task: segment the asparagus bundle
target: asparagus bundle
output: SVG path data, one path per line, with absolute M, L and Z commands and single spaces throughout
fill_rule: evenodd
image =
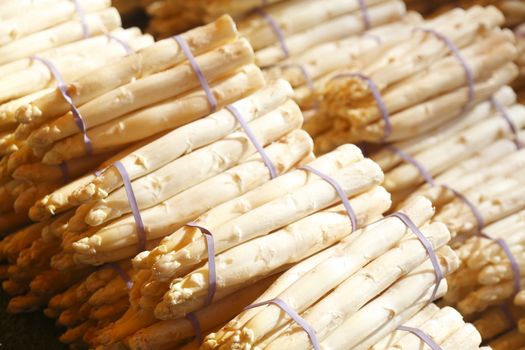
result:
M 412 329 L 419 330 L 429 337 L 442 349 L 477 349 L 480 347 L 481 339 L 480 333 L 472 324 L 464 322 L 460 313 L 451 307 L 440 308 L 434 304 L 429 304 L 402 325 Z M 426 344 L 419 336 L 404 329 L 398 329 L 389 334 L 374 345 L 369 348 L 371 350 L 396 349 L 410 349 L 427 348 Z
M 275 273 L 338 241 L 352 230 L 352 225 L 343 206 L 337 206 L 315 214 L 315 212 L 332 205 L 339 200 L 337 193 L 325 180 L 309 176 L 307 170 L 295 170 L 214 208 L 200 217 L 196 222 L 207 226 L 215 235 L 226 234 L 230 227 L 245 231 L 245 237 L 223 246 L 218 244 L 224 240 L 216 242 L 216 253 L 218 281 L 216 296 L 214 300 L 218 301 L 252 283 Z M 154 307 L 162 300 L 162 294 L 170 295 L 168 283 L 175 277 L 186 275 L 187 281 L 207 275 L 207 264 L 200 268 L 193 262 L 183 262 L 180 270 L 176 265 L 168 263 L 172 255 L 183 250 L 171 251 L 174 244 L 186 244 L 188 249 L 200 247 L 199 234 L 185 226 L 162 240 L 160 245 L 151 251 L 139 254 L 135 259 L 135 264 L 141 271 L 137 274 L 131 294 L 132 307 L 127 315 L 100 333 L 99 342 L 106 344 L 114 343 L 157 321 L 153 314 Z M 388 194 L 381 187 L 376 187 L 383 177 L 377 166 L 364 158 L 357 147 L 348 145 L 326 156 L 311 162 L 311 166 L 332 176 L 339 181 L 347 196 L 353 197 L 350 202 L 355 212 L 358 224 L 363 224 L 379 217 L 389 206 Z M 204 299 L 208 285 L 204 282 L 194 287 L 192 296 L 180 306 L 180 310 L 165 316 L 158 315 L 163 319 L 175 319 L 183 316 L 188 312 L 198 310 L 205 306 Z M 274 218 L 270 224 L 253 219 L 281 207 L 281 219 Z M 246 271 L 246 258 L 255 257 L 259 254 L 266 256 L 261 262 L 254 262 L 252 271 Z M 310 198 L 307 205 L 291 206 L 292 201 L 301 202 L 301 198 L 310 194 L 315 195 L 318 199 L 315 205 Z M 232 267 L 237 263 L 244 272 L 241 276 Z M 330 234 L 324 231 L 329 227 L 335 231 Z M 161 302 L 156 311 L 165 307 Z M 280 250 L 270 254 L 276 247 Z M 201 252 L 194 251 L 205 259 Z M 290 256 L 289 250 L 295 252 Z
M 479 224 L 476 216 L 480 216 L 487 225 L 523 208 L 524 204 L 519 194 L 510 189 L 513 185 L 519 188 L 522 181 L 523 151 L 516 148 L 524 139 L 525 133 L 519 130 L 523 127 L 521 119 L 525 116 L 522 104 L 513 104 L 516 95 L 509 87 L 500 90 L 495 96 L 493 100 L 480 103 L 458 121 L 452 121 L 437 129 L 410 140 L 394 144 L 374 153 L 372 157 L 385 171 L 385 187 L 392 192 L 395 204 L 407 198 L 423 195 L 431 199 L 438 209 L 437 219 L 447 224 L 454 234 L 472 234 Z M 478 210 L 474 212 L 464 200 L 475 206 Z M 466 198 L 461 198 L 458 193 Z
M 366 227 L 345 238 L 341 243 L 300 263 L 295 268 L 305 267 L 300 274 L 286 279 L 287 272 L 278 279 L 259 301 L 280 299 L 300 315 L 314 331 L 320 346 L 334 349 L 338 348 L 367 349 L 375 343 L 370 340 L 377 334 L 378 341 L 415 314 L 428 303 L 435 290 L 436 275 L 427 257 L 427 251 L 404 223 L 393 216 Z M 285 313 L 275 305 L 270 304 L 243 312 L 219 331 L 208 336 L 203 344 L 204 349 L 216 348 L 257 347 L 272 349 L 281 349 L 291 346 L 299 349 L 311 347 L 310 339 L 303 329 L 290 320 L 289 311 Z M 445 245 L 451 236 L 443 224 L 427 224 L 433 213 L 431 203 L 420 197 L 403 210 L 421 230 L 436 251 L 444 273 L 448 274 L 457 267 L 457 256 Z M 438 288 L 437 297 L 444 292 L 443 288 Z
M 461 114 L 462 110 L 488 98 L 502 86 L 516 78 L 517 68 L 512 62 L 517 55 L 512 32 L 498 28 L 503 20 L 502 14 L 493 7 L 473 7 L 467 11 L 455 10 L 427 22 L 402 43 L 394 46 L 382 45 L 355 60 L 349 68 L 341 70 L 320 89 L 322 100 L 321 107 L 327 115 L 335 119 L 333 129 L 322 137 L 326 140 L 336 139 L 343 143 L 345 139 L 364 140 L 373 142 L 396 141 L 403 140 L 433 129 Z

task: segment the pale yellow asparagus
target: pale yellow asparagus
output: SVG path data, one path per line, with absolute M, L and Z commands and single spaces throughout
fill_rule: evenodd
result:
M 100 125 L 137 110 L 182 94 L 199 87 L 199 80 L 190 63 L 186 62 L 172 68 L 129 83 L 96 98 L 79 107 L 79 109 L 87 129 Z M 248 42 L 244 38 L 226 45 L 199 56 L 195 57 L 196 62 L 207 81 L 211 82 L 227 76 L 241 67 L 253 61 L 253 52 Z M 28 138 L 28 142 L 32 147 L 39 148 L 45 147 L 56 141 L 63 139 L 78 132 L 78 127 L 69 111 L 63 116 L 35 130 Z
M 428 133 L 415 137 L 405 141 L 394 143 L 395 146 L 412 156 L 441 143 L 458 134 L 463 130 L 491 116 L 493 107 L 490 101 L 485 101 L 478 104 L 471 110 L 462 116 L 460 120 L 453 120 Z M 379 164 L 384 171 L 389 171 L 395 166 L 403 161 L 399 155 L 386 149 L 383 149 L 371 155 L 371 158 Z M 494 97 L 502 106 L 507 107 L 515 103 L 516 99 L 516 95 L 512 88 L 505 86 L 496 93 Z
M 91 48 L 91 52 L 80 52 L 63 56 L 49 60 L 60 73 L 64 81 L 68 82 L 78 78 L 102 66 L 107 62 L 123 56 L 127 55 L 128 53 L 121 42 L 107 38 L 107 42 L 99 47 Z M 47 88 L 56 86 L 56 82 L 54 77 L 46 65 L 38 61 L 34 61 L 30 67 L 4 75 L 0 84 L 0 101 L 7 101 L 34 93 Z M 131 50 L 138 50 L 149 45 L 153 42 L 153 38 L 148 35 L 133 37 L 128 35 L 121 40 L 128 45 Z
M 332 292 L 308 310 L 305 319 L 316 331 L 317 336 L 321 338 L 328 334 L 330 330 L 342 323 L 346 315 L 351 315 L 397 280 L 402 277 L 404 272 L 413 270 L 427 259 L 427 252 L 415 235 L 403 241 L 396 247 L 379 257 L 340 285 Z M 292 326 L 288 329 L 277 339 L 272 342 L 272 346 L 276 348 L 290 345 L 299 346 L 308 346 L 309 338 L 302 332 L 298 331 L 297 327 Z M 451 237 L 445 226 L 440 224 L 422 228 L 422 232 L 436 250 L 445 245 Z M 341 296 L 347 295 L 350 290 L 354 292 L 351 302 L 341 303 Z M 360 293 L 355 293 L 357 289 Z
M 221 282 L 217 286 L 216 299 L 224 297 L 223 291 L 226 286 L 230 288 L 240 287 L 247 281 L 257 280 L 278 270 L 286 265 L 295 263 L 333 244 L 348 235 L 351 230 L 350 220 L 343 206 L 341 205 L 307 217 L 266 236 L 257 238 L 249 242 L 233 248 L 222 254 L 217 255 L 217 276 Z M 180 279 L 173 281 L 168 292 L 169 299 L 165 297 L 163 303 L 168 302 L 171 309 L 171 318 L 189 312 L 205 304 L 208 288 L 207 279 L 209 266 L 205 265 Z M 354 198 L 350 202 L 359 218 L 358 223 L 362 225 L 374 220 L 389 208 L 388 195 L 383 189 L 379 188 Z M 276 252 L 272 259 L 257 261 L 256 256 L 268 251 Z M 331 228 L 330 233 L 322 232 L 326 226 Z M 245 267 L 248 263 L 252 268 L 247 273 Z
M 208 100 L 204 91 L 198 87 L 198 90 L 179 97 L 130 114 L 123 119 L 114 120 L 89 130 L 87 134 L 91 139 L 94 153 L 97 154 L 141 140 L 161 132 L 172 130 L 206 115 L 212 112 Z M 264 85 L 262 74 L 255 65 L 247 65 L 231 76 L 212 84 L 211 90 L 217 100 L 219 108 L 244 97 L 252 93 Z M 59 164 L 63 161 L 86 155 L 86 148 L 81 133 L 57 142 L 44 156 L 42 162 L 50 164 Z
M 446 159 L 438 152 L 438 148 L 430 148 L 419 153 L 414 158 L 423 165 L 431 175 L 435 175 L 446 169 L 459 160 L 463 160 L 476 151 L 496 140 L 503 134 L 511 135 L 511 132 L 505 119 L 494 113 L 492 117 L 465 130 L 452 139 L 446 141 L 440 144 L 439 151 L 446 149 Z M 410 187 L 422 182 L 418 169 L 411 164 L 405 163 L 385 174 L 385 187 L 390 190 L 399 190 Z M 510 117 L 519 129 L 525 127 L 525 107 L 518 105 L 514 105 L 507 109 Z
M 3 1 L 0 5 L 0 18 L 5 19 L 10 18 L 17 15 L 25 13 L 30 10 L 56 4 L 59 0 L 42 0 L 38 1 L 28 0 L 22 0 L 18 1 Z
M 305 185 L 316 179 L 303 170 L 296 170 L 288 174 L 284 174 L 261 186 L 239 197 L 210 210 L 205 216 L 199 219 L 203 225 L 212 229 L 216 226 L 231 220 L 280 196 L 283 190 L 292 191 Z M 330 153 L 321 157 L 311 161 L 309 165 L 331 176 L 337 170 L 363 159 L 361 151 L 356 147 L 352 145 L 344 145 Z M 176 248 L 180 241 L 180 237 L 176 234 L 165 238 L 161 245 L 151 252 L 145 252 L 139 255 L 134 259 L 134 263 L 137 268 L 150 268 L 159 256 L 167 252 Z
M 462 349 L 473 349 L 471 350 L 479 349 L 480 344 L 482 340 L 480 334 L 472 324 L 467 323 L 448 338 L 443 342 L 439 345 L 445 350 Z
M 274 281 L 276 277 L 269 277 L 247 288 L 233 294 L 225 298 L 197 311 L 195 315 L 199 321 L 202 330 L 206 331 L 221 325 L 239 313 L 243 307 L 248 305 L 260 296 Z M 194 329 L 186 318 L 181 319 L 159 322 L 147 328 L 140 330 L 128 338 L 126 342 L 131 349 L 136 350 L 156 349 L 167 348 L 175 342 L 193 336 Z
M 440 309 L 436 304 L 430 303 L 420 310 L 413 316 L 409 319 L 403 322 L 403 325 L 409 327 L 418 328 L 425 323 L 431 319 Z M 370 350 L 380 350 L 385 349 L 394 344 L 395 344 L 407 334 L 404 331 L 396 330 L 393 331 L 370 347 Z
M 428 259 L 426 262 L 390 287 L 386 292 L 362 308 L 356 313 L 348 318 L 338 327 L 329 334 L 326 338 L 321 341 L 322 346 L 329 348 L 347 348 L 352 347 L 358 344 L 377 329 L 382 323 L 388 320 L 391 315 L 396 315 L 416 301 L 425 298 L 429 298 L 428 288 L 432 288 L 435 281 L 435 272 L 433 267 Z M 453 251 L 449 247 L 444 247 L 437 251 L 441 267 L 446 275 L 458 267 L 459 262 Z M 348 332 L 350 326 L 355 330 L 359 329 L 359 332 Z
M 51 48 L 61 46 L 82 39 L 83 35 L 82 27 L 78 20 L 72 20 L 26 36 L 15 41 L 9 43 L 0 47 L 0 64 L 8 63 L 37 53 Z M 109 8 L 96 12 L 86 14 L 86 23 L 90 31 L 90 35 L 98 35 L 112 30 L 121 26 L 120 16 L 115 8 Z
M 211 115 L 178 128 L 162 137 L 134 152 L 120 160 L 127 172 L 131 180 L 144 176 L 174 160 L 195 150 L 218 140 L 232 132 L 238 127 L 237 121 L 229 111 L 222 110 Z M 281 105 L 292 95 L 292 91 L 288 83 L 283 80 L 279 80 L 265 88 L 233 104 L 246 121 L 249 122 L 262 116 Z M 72 195 L 80 202 L 95 198 L 103 198 L 122 185 L 122 180 L 118 171 L 113 166 L 106 170 L 91 184 Z
M 7 128 L 10 133 L 2 138 L 0 142 L 0 150 L 3 154 L 7 154 L 11 152 L 12 146 L 16 141 L 25 140 L 29 134 L 22 130 L 23 126 L 18 124 L 15 116 L 17 109 L 33 101 L 54 91 L 54 88 L 47 88 L 17 99 L 4 103 L 0 107 L 0 124 L 2 129 Z
M 76 18 L 78 14 L 74 3 L 63 1 L 57 3 L 50 7 L 39 8 L 30 10 L 15 17 L 10 18 L 2 22 L 0 26 L 0 45 L 5 45 L 28 35 Z M 86 13 L 95 12 L 109 7 L 112 3 L 108 0 L 95 0 L 91 1 L 83 0 L 79 0 L 78 4 Z
M 13 204 L 14 211 L 17 213 L 27 213 L 31 207 L 37 200 L 59 188 L 61 183 L 53 182 L 49 183 L 45 182 L 45 183 L 36 184 L 32 187 L 20 194 L 17 198 Z
M 468 101 L 468 89 L 463 87 L 407 109 L 391 116 L 392 126 L 393 133 L 389 140 L 395 141 L 407 139 L 412 136 L 414 131 L 418 133 L 426 132 L 455 117 L 458 116 Z M 493 72 L 492 76 L 474 85 L 475 98 L 474 103 L 479 102 L 486 99 L 496 92 L 499 88 L 512 82 L 517 75 L 517 67 L 512 63 L 507 63 Z M 351 136 L 356 137 L 361 134 L 360 139 L 375 142 L 384 136 L 385 124 L 383 120 L 381 120 L 363 128 L 356 129 L 352 129 Z
M 300 313 L 322 296 L 361 268 L 368 262 L 387 251 L 408 232 L 406 228 L 398 219 L 392 218 L 368 226 L 357 236 L 348 243 L 343 242 L 339 244 L 335 255 L 325 260 L 281 293 L 279 297 L 290 305 L 294 305 L 295 310 Z M 258 322 L 255 320 L 264 320 L 265 326 L 257 330 L 256 334 L 261 337 L 267 334 L 274 328 L 284 325 L 287 321 L 282 318 L 276 308 L 266 307 L 247 323 Z M 413 204 L 407 211 L 417 225 L 428 220 L 432 213 L 432 209 L 427 201 L 422 198 Z M 303 288 L 313 280 L 318 281 L 309 285 L 317 288 Z M 155 313 L 159 318 L 159 311 L 160 303 Z M 369 242 L 370 236 L 374 236 L 373 243 Z M 258 339 L 250 338 L 254 342 Z M 296 292 L 301 289 L 301 293 Z M 243 326 L 249 328 L 247 324 Z M 384 239 L 383 234 L 387 235 Z
M 95 174 L 88 174 L 67 184 L 50 194 L 39 200 L 33 205 L 29 211 L 29 217 L 34 221 L 41 221 L 58 213 L 61 213 L 76 207 L 77 204 L 68 200 L 72 192 L 81 187 L 91 182 L 96 177 Z M 148 143 L 152 140 L 148 138 L 140 142 L 134 144 L 117 153 L 112 157 L 108 159 L 99 166 L 100 170 Z
M 72 160 L 65 163 L 66 171 L 63 170 L 63 165 L 49 165 L 41 163 L 32 163 L 22 165 L 15 170 L 12 175 L 14 179 L 26 180 L 33 182 L 53 182 L 68 181 L 75 179 L 89 171 L 99 166 L 102 162 L 110 157 L 110 154 L 101 154 Z
M 171 232 L 210 209 L 226 201 L 237 197 L 270 180 L 268 170 L 260 158 L 256 156 L 248 161 L 197 185 L 192 187 L 165 201 L 159 206 L 155 206 L 140 213 L 147 233 L 147 239 L 161 238 Z M 137 244 L 137 232 L 133 217 L 127 216 L 106 226 L 93 235 L 77 242 L 74 247 L 78 254 L 94 254 L 98 251 L 108 251 L 125 246 Z M 280 171 L 286 172 L 305 155 L 311 147 L 311 142 L 308 135 L 301 131 L 297 131 L 275 144 L 270 145 L 266 149 L 267 154 Z M 210 188 L 216 188 L 215 193 L 210 194 Z M 243 184 L 241 189 L 237 185 L 239 181 Z M 197 203 L 195 198 L 201 198 Z M 224 186 L 230 183 L 232 186 Z
M 216 254 L 248 240 L 264 235 L 269 232 L 332 205 L 340 200 L 334 188 L 324 180 L 320 179 L 291 192 L 287 196 L 275 199 L 213 230 L 216 241 Z M 372 162 L 368 160 L 363 160 L 337 173 L 333 176 L 339 183 L 346 195 L 350 197 L 357 195 L 380 183 L 383 177 L 379 168 Z M 175 272 L 179 269 L 188 269 L 206 258 L 206 250 L 204 238 L 199 238 L 170 255 L 165 255 L 160 267 L 169 274 Z M 272 222 L 261 222 L 256 218 L 269 215 L 273 216 Z M 294 205 L 289 204 L 293 199 Z
M 129 55 L 118 61 L 112 62 L 105 67 L 79 79 L 70 86 L 71 95 L 75 105 L 79 106 L 101 95 L 141 77 L 146 77 L 182 63 L 186 58 L 179 46 L 173 39 L 169 38 L 158 42 L 144 49 L 133 55 Z M 193 54 L 197 56 L 235 40 L 237 34 L 232 18 L 225 16 L 220 18 L 215 22 L 205 26 L 193 29 L 181 35 L 187 42 Z M 53 92 L 20 109 L 16 118 L 23 123 L 30 123 L 39 125 L 46 121 L 60 116 L 68 111 L 69 107 L 60 95 Z
M 231 134 L 222 139 L 173 161 L 155 171 L 132 182 L 134 194 L 140 209 L 149 208 L 201 182 L 226 170 L 255 153 L 256 149 L 244 132 L 239 131 Z M 258 141 L 264 146 L 280 138 L 295 129 L 299 128 L 302 123 L 302 116 L 300 110 L 293 101 L 289 101 L 273 111 L 249 124 Z M 123 186 L 92 207 L 86 218 L 88 224 L 95 226 L 128 213 L 130 209 L 126 202 L 127 195 L 125 190 Z
M 291 56 L 296 55 L 318 44 L 361 33 L 365 30 L 365 25 L 360 13 L 343 15 L 311 28 L 286 38 L 286 44 Z M 406 10 L 404 3 L 400 1 L 388 1 L 375 6 L 371 6 L 368 11 L 372 26 L 377 26 L 398 20 L 405 14 Z M 263 68 L 277 63 L 287 57 L 281 47 L 280 42 L 256 51 L 256 63 Z
M 12 263 L 15 263 L 18 256 L 21 251 L 26 248 L 30 246 L 32 242 L 39 238 L 41 233 L 42 228 L 45 226 L 45 223 L 37 223 L 26 227 L 12 234 L 9 238 L 4 240 L 0 242 L 5 242 L 5 244 L 0 245 L 0 260 L 7 260 Z

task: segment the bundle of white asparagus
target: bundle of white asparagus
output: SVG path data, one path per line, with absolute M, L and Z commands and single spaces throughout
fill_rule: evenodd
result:
M 440 308 L 434 304 L 429 304 L 404 323 L 403 326 L 421 331 L 432 339 L 434 343 L 444 350 L 475 349 L 488 349 L 486 348 L 480 348 L 481 338 L 480 333 L 473 324 L 464 322 L 461 314 L 453 308 L 449 307 Z M 428 345 L 421 339 L 417 335 L 406 330 L 395 330 L 372 346 L 367 350 L 406 349 L 429 349 Z
M 15 115 L 18 109 L 44 96 L 56 93 L 55 86 L 69 83 L 115 60 L 119 60 L 133 50 L 139 50 L 152 44 L 152 36 L 142 34 L 138 28 L 122 30 L 120 16 L 109 0 L 98 0 L 92 1 L 46 0 L 42 1 L 4 1 L 0 6 L 2 22 L 0 26 L 0 198 L 2 204 L 0 210 L 0 230 L 2 235 L 28 222 L 27 214 L 29 208 L 37 199 L 61 186 L 65 182 L 78 177 L 93 169 L 110 155 L 101 153 L 93 157 L 72 160 L 59 165 L 44 164 L 28 150 L 26 136 L 18 134 L 19 124 Z
M 279 299 L 296 312 L 313 330 L 321 348 L 332 349 L 369 349 L 411 318 L 427 305 L 435 292 L 435 297 L 440 297 L 446 290 L 446 281 L 441 281 L 436 291 L 436 273 L 427 251 L 411 229 L 397 217 L 387 217 L 352 234 L 336 245 L 305 260 L 282 275 L 255 303 Z M 208 336 L 202 345 L 202 349 L 260 348 L 271 349 L 309 349 L 311 339 L 303 329 L 291 319 L 289 314 L 272 303 L 244 311 L 219 331 Z M 446 244 L 450 238 L 449 232 L 443 224 L 436 223 L 428 224 L 434 212 L 431 203 L 422 197 L 417 199 L 402 210 L 421 231 L 422 235 L 430 242 L 430 250 L 435 252 L 441 270 L 445 276 L 455 270 L 459 262 L 455 254 Z
M 278 177 L 254 189 L 215 207 L 200 216 L 195 222 L 213 233 L 215 244 L 216 275 L 217 283 L 213 301 L 217 302 L 255 282 L 277 273 L 344 238 L 352 231 L 352 223 L 343 205 L 335 205 L 341 200 L 338 193 L 330 183 L 305 169 L 298 169 Z M 133 288 L 130 294 L 132 306 L 121 319 L 99 333 L 96 344 L 110 344 L 118 342 L 143 328 L 147 329 L 146 333 L 164 329 L 158 325 L 159 320 L 175 320 L 206 306 L 208 266 L 205 240 L 198 229 L 178 224 L 181 228 L 162 240 L 158 246 L 135 257 L 133 265 L 140 270 L 135 276 Z M 381 169 L 368 159 L 364 159 L 359 149 L 355 146 L 345 145 L 333 152 L 307 164 L 313 168 L 335 179 L 339 184 L 355 213 L 357 225 L 361 226 L 377 219 L 390 207 L 389 194 L 379 185 L 383 178 Z M 93 251 L 109 248 L 119 243 L 106 234 L 98 238 L 79 241 L 73 245 L 78 254 L 89 256 L 88 246 Z
M 357 57 L 348 68 L 340 69 L 317 90 L 321 97 L 321 109 L 326 116 L 334 119 L 332 129 L 319 137 L 316 142 L 320 151 L 326 151 L 343 142 L 364 140 L 372 142 L 399 141 L 413 137 L 433 129 L 459 116 L 461 112 L 486 99 L 517 76 L 517 68 L 513 61 L 517 54 L 513 32 L 498 28 L 503 22 L 503 16 L 496 8 L 475 6 L 468 10 L 456 9 L 431 20 L 410 32 L 410 36 L 401 42 L 388 42 Z
M 385 188 L 390 191 L 396 204 L 407 198 L 423 195 L 431 199 L 438 209 L 437 219 L 446 223 L 454 234 L 473 233 L 477 227 L 475 214 L 462 199 L 443 186 L 447 185 L 467 198 L 479 209 L 484 221 L 488 224 L 519 210 L 525 205 L 522 188 L 524 183 L 523 165 L 525 150 L 517 148 L 517 144 L 525 142 L 525 106 L 515 103 L 516 95 L 510 87 L 504 87 L 497 92 L 492 99 L 480 103 L 463 115 L 460 119 L 451 121 L 432 131 L 410 140 L 396 143 L 385 147 L 371 156 L 382 168 L 385 173 Z M 434 183 L 426 183 L 430 178 L 434 178 Z

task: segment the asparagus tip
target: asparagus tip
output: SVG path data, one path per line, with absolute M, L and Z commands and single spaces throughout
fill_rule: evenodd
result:
M 36 106 L 30 104 L 28 105 L 22 106 L 17 109 L 15 113 L 15 119 L 19 122 L 25 124 L 31 123 L 34 119 L 39 117 L 42 115 L 42 111 Z

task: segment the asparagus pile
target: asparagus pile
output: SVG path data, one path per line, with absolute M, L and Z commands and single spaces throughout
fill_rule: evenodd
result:
M 354 227 L 344 205 L 336 205 L 341 200 L 340 195 L 330 183 L 306 169 L 298 169 L 278 177 L 233 199 L 213 207 L 196 220 L 196 224 L 212 232 L 215 243 L 214 256 L 210 257 L 215 264 L 205 263 L 208 259 L 205 240 L 200 230 L 192 225 L 184 226 L 165 238 L 154 249 L 138 254 L 134 259 L 134 266 L 138 269 L 130 295 L 132 306 L 120 320 L 100 332 L 97 341 L 103 344 L 116 343 L 145 327 L 139 334 L 149 340 L 142 340 L 144 348 L 156 348 L 146 344 L 160 340 L 158 332 L 165 328 L 161 325 L 184 317 L 187 313 L 196 312 L 206 306 L 210 306 L 260 280 L 277 273 L 344 238 Z M 308 163 L 310 167 L 331 177 L 339 183 L 343 195 L 349 198 L 349 204 L 355 214 L 355 226 L 360 226 L 377 219 L 390 207 L 389 194 L 379 185 L 383 178 L 380 168 L 369 159 L 364 159 L 360 150 L 356 146 L 345 145 L 331 153 Z M 216 275 L 217 284 L 212 287 L 208 278 L 212 274 Z M 209 288 L 214 288 L 213 304 L 209 298 Z
M 27 211 L 36 199 L 62 185 L 66 177 L 75 178 L 94 168 L 109 156 L 104 154 L 72 161 L 60 166 L 44 164 L 29 152 L 25 136 L 18 134 L 17 110 L 46 95 L 55 93 L 55 86 L 71 82 L 111 61 L 122 58 L 132 50 L 139 50 L 150 45 L 154 41 L 150 35 L 142 35 L 138 28 L 122 29 L 119 15 L 108 0 L 84 1 L 49 0 L 40 2 L 26 1 L 5 1 L 0 4 L 2 23 L 0 30 L 0 198 L 2 204 L 0 211 L 0 229 L 3 235 L 27 222 Z M 69 170 L 65 175 L 63 169 Z
M 273 303 L 264 305 L 265 301 L 279 300 L 295 311 L 312 329 L 321 348 L 340 349 L 368 349 L 415 315 L 433 299 L 442 296 L 446 290 L 446 282 L 438 283 L 436 268 L 446 275 L 455 270 L 458 264 L 457 256 L 446 244 L 451 237 L 445 225 L 438 223 L 428 224 L 434 212 L 431 203 L 421 196 L 401 210 L 430 243 L 427 251 L 411 229 L 398 217 L 392 216 L 371 224 L 352 234 L 336 245 L 305 260 L 283 274 L 255 303 L 255 307 L 244 311 L 219 331 L 211 334 L 204 341 L 202 349 L 262 348 L 271 349 L 283 349 L 291 347 L 299 349 L 310 348 L 312 339 L 290 316 L 289 311 L 285 311 Z M 429 258 L 429 251 L 435 251 L 437 258 L 434 266 Z
M 450 226 L 454 232 L 469 230 L 465 228 L 461 229 L 457 225 L 475 225 L 475 218 L 469 213 L 460 199 L 442 185 L 447 185 L 466 196 L 478 205 L 487 205 L 479 208 L 482 212 L 487 223 L 502 217 L 495 214 L 499 211 L 505 212 L 503 206 L 490 205 L 490 198 L 495 201 L 497 197 L 518 211 L 522 201 L 510 199 L 517 192 L 507 190 L 522 183 L 523 151 L 516 146 L 525 140 L 525 106 L 516 103 L 516 95 L 510 87 L 503 87 L 490 99 L 478 104 L 458 120 L 453 120 L 434 130 L 409 140 L 395 143 L 373 153 L 371 157 L 381 166 L 385 173 L 385 187 L 393 194 L 394 202 L 398 203 L 411 196 L 424 195 L 432 199 L 434 204 L 438 207 L 438 217 Z M 497 189 L 487 186 L 487 180 L 496 183 L 501 180 L 510 186 L 502 190 L 503 183 L 499 183 Z M 414 163 L 423 168 L 419 169 Z
M 428 348 L 427 344 L 415 334 L 410 332 L 409 328 L 419 330 L 433 339 L 434 343 L 444 350 L 469 349 L 488 349 L 486 348 L 480 348 L 481 339 L 480 332 L 470 323 L 464 322 L 460 313 L 451 307 L 440 308 L 434 304 L 429 304 L 413 316 L 410 320 L 406 321 L 403 325 L 407 329 L 399 329 L 391 333 L 368 349 L 370 350 L 399 349 L 419 349 Z
M 503 16 L 496 8 L 475 6 L 468 10 L 455 9 L 427 22 L 410 32 L 410 36 L 401 42 L 388 42 L 356 58 L 348 68 L 342 69 L 317 89 L 322 98 L 321 108 L 327 116 L 334 119 L 332 129 L 319 137 L 317 141 L 320 152 L 328 150 L 343 142 L 363 140 L 377 143 L 381 142 L 405 140 L 433 129 L 459 116 L 462 111 L 488 98 L 504 85 L 509 84 L 517 75 L 517 67 L 512 61 L 518 56 L 512 31 L 498 28 L 503 22 Z

